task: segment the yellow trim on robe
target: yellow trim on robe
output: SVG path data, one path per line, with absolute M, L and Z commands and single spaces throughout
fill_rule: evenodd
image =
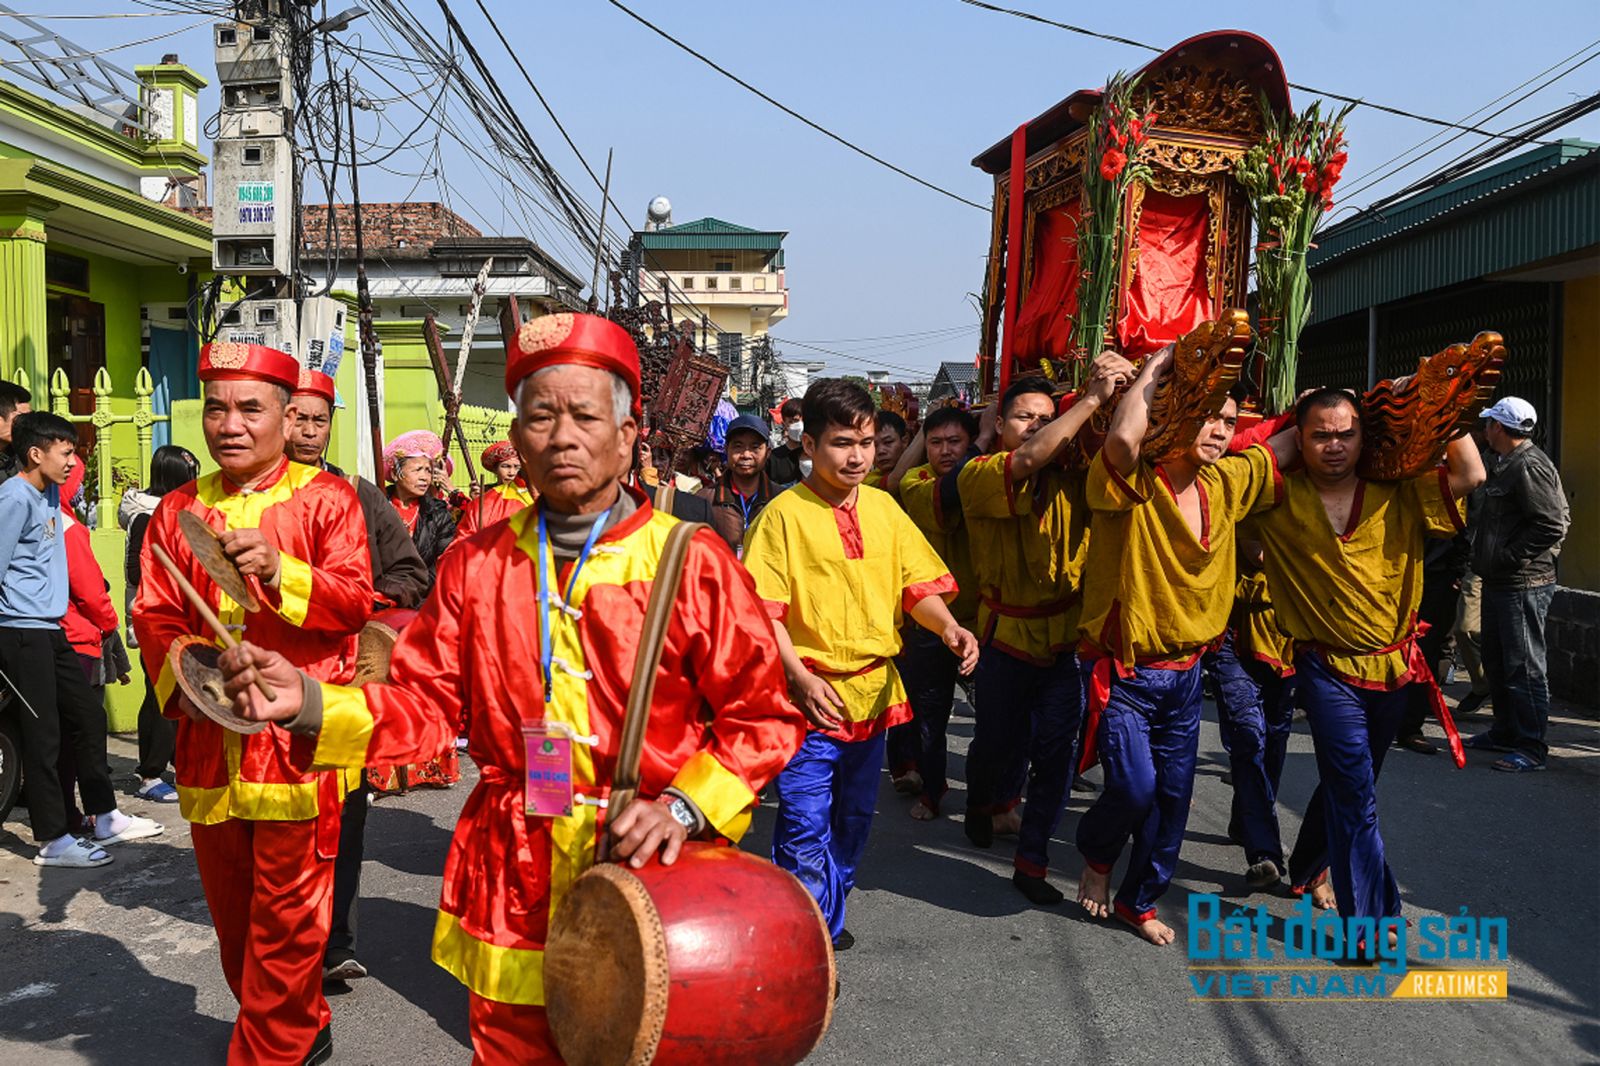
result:
M 727 769 L 709 752 L 699 751 L 689 759 L 673 778 L 672 786 L 690 799 L 712 827 L 729 840 L 737 842 L 749 828 L 756 796 L 741 779 Z
M 319 782 L 315 780 L 297 784 L 242 782 L 234 779 L 229 785 L 213 788 L 178 787 L 181 814 L 188 822 L 200 824 L 215 824 L 229 819 L 300 821 L 318 817 Z
M 899 499 L 903 508 L 950 570 L 958 585 L 958 593 L 948 606 L 953 617 L 965 627 L 975 629 L 977 625 L 980 583 L 973 564 L 968 530 L 959 505 L 948 509 L 941 507 L 938 499 L 940 481 L 928 463 L 909 470 L 900 483 Z
M 441 909 L 437 916 L 431 951 L 432 960 L 478 995 L 502 1003 L 525 1005 L 543 1005 L 545 1001 L 543 974 L 544 951 L 497 946 L 478 939 L 461 927 L 459 920 Z
M 313 570 L 309 564 L 290 555 L 279 551 L 279 577 L 278 588 L 280 603 L 275 609 L 281 618 L 298 627 L 303 626 L 309 612 L 313 580 Z
M 313 770 L 356 768 L 364 767 L 368 746 L 374 726 L 374 720 L 361 689 L 324 682 L 320 684 L 323 704 L 322 726 L 318 735 L 312 766 Z
M 177 688 L 177 679 L 169 658 L 164 656 L 162 660 L 160 673 L 153 686 L 157 699 L 157 708 L 166 708 Z

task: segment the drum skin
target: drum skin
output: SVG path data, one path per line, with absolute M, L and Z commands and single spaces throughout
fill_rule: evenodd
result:
M 816 903 L 795 877 L 766 861 L 727 846 L 690 842 L 673 866 L 663 866 L 654 859 L 638 870 L 616 865 L 598 865 L 577 880 L 551 922 L 544 967 L 546 1001 L 552 1035 L 568 1066 L 791 1066 L 815 1049 L 829 1025 L 836 988 L 832 945 Z

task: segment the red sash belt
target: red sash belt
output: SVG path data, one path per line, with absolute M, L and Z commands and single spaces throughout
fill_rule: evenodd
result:
M 1053 616 L 1069 608 L 1078 601 L 1080 595 L 1076 592 L 1062 599 L 1032 606 L 1021 606 L 1005 604 L 987 593 L 980 593 L 980 601 L 995 614 L 1013 618 L 1041 618 Z
M 1087 640 L 1080 642 L 1078 654 L 1093 661 L 1088 687 L 1087 723 L 1084 733 L 1083 749 L 1079 759 L 1077 772 L 1082 773 L 1098 762 L 1097 740 L 1100 723 L 1109 700 L 1113 670 L 1120 677 L 1132 676 L 1134 668 L 1125 666 Z M 1221 636 L 1182 659 L 1153 658 L 1136 660 L 1136 667 L 1179 670 L 1192 668 L 1205 653 L 1220 646 Z
M 877 657 L 862 668 L 852 671 L 843 671 L 833 670 L 822 666 L 813 659 L 803 658 L 802 663 L 810 671 L 816 674 L 839 678 L 848 678 L 862 676 L 882 667 L 891 660 L 884 657 Z
M 1413 614 L 1411 628 L 1405 637 L 1385 647 L 1368 651 L 1349 650 L 1318 644 L 1311 645 L 1326 660 L 1327 654 L 1360 655 L 1378 655 L 1401 652 L 1404 657 L 1409 683 L 1423 685 L 1433 713 L 1445 733 L 1454 762 L 1458 768 L 1465 768 L 1466 760 L 1460 735 L 1433 670 L 1422 652 L 1418 639 L 1431 628 L 1429 623 L 1417 620 Z M 1349 678 L 1344 679 L 1357 687 L 1369 688 L 1374 686 Z

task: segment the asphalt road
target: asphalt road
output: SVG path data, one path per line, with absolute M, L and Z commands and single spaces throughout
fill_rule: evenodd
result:
M 1291 913 L 1288 897 L 1245 896 L 1242 855 L 1224 838 L 1230 789 L 1221 783 L 1222 753 L 1208 713 L 1193 807 L 1178 877 L 1161 910 L 1180 938 L 1167 948 L 1151 947 L 1116 925 L 1090 921 L 1073 906 L 1030 908 L 1010 886 L 1007 842 L 986 853 L 969 848 L 956 819 L 915 824 L 884 779 L 878 816 L 848 918 L 859 944 L 839 957 L 842 991 L 831 1031 L 810 1061 L 823 1064 L 1392 1062 L 1565 1063 L 1600 1059 L 1600 728 L 1591 720 L 1564 718 L 1554 723 L 1552 771 L 1523 777 L 1490 773 L 1485 755 L 1456 772 L 1447 758 L 1392 751 L 1380 787 L 1382 825 L 1409 918 L 1468 913 L 1508 919 L 1510 996 L 1501 1002 L 1209 1001 L 1194 997 L 1185 950 L 1187 897 L 1192 891 L 1263 904 L 1280 919 Z M 24 821 L 9 821 L 0 835 L 0 1061 L 105 1066 L 221 1062 L 235 1006 L 222 979 L 185 829 L 174 810 L 129 801 L 124 808 L 154 814 L 170 827 L 164 837 L 119 848 L 116 862 L 98 872 L 39 870 Z M 336 1062 L 367 1064 L 467 1063 L 469 1056 L 465 991 L 427 959 L 440 873 L 451 829 L 474 773 L 460 787 L 381 801 L 369 819 L 359 949 L 373 976 L 332 993 Z M 1291 842 L 1316 774 L 1302 721 L 1296 725 L 1283 787 L 1285 836 Z M 1071 892 L 1078 867 L 1071 833 L 1090 798 L 1075 793 L 1054 850 L 1062 886 Z M 953 721 L 953 776 L 959 781 L 971 718 Z M 131 775 L 133 744 L 113 738 L 113 767 L 120 783 Z M 772 821 L 768 807 L 744 846 L 761 853 Z

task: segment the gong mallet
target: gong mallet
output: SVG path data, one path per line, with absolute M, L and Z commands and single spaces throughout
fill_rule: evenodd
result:
M 202 619 L 214 632 L 227 648 L 238 647 L 238 642 L 224 625 L 166 552 L 159 543 L 151 542 L 152 551 L 177 584 L 190 604 L 200 615 Z M 276 699 L 275 691 L 258 672 L 254 685 L 269 702 Z

